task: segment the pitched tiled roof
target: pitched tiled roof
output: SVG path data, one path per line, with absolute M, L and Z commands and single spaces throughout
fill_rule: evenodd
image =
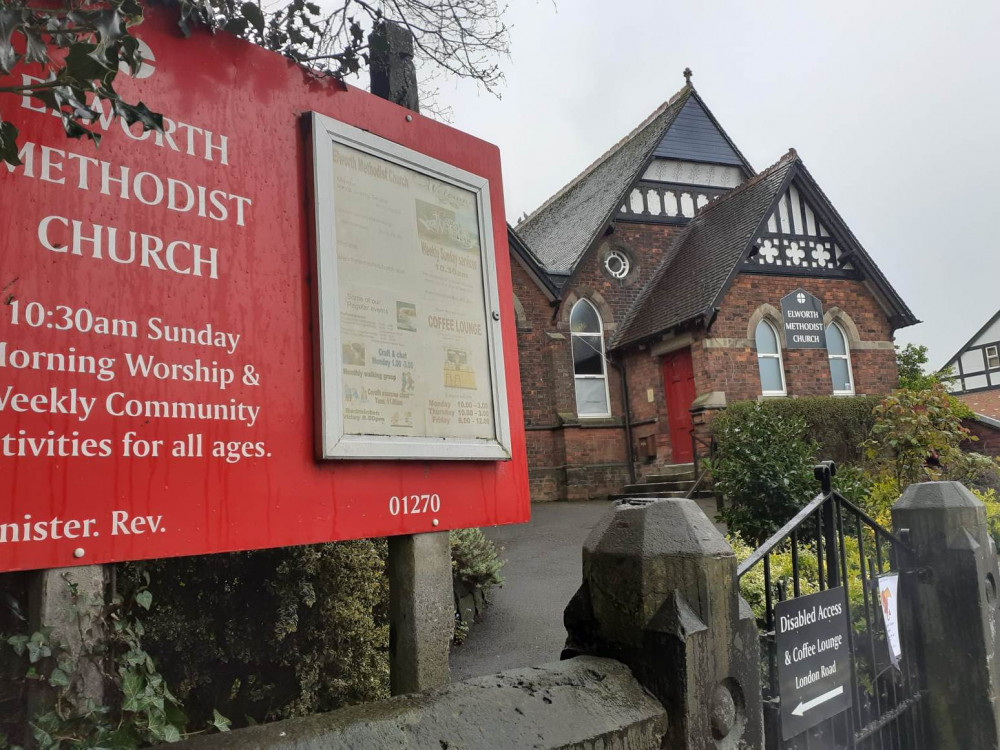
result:
M 512 253 L 520 259 L 529 274 L 542 289 L 549 299 L 558 298 L 559 288 L 552 280 L 538 259 L 512 226 L 508 222 L 507 227 L 509 249 Z
M 729 192 L 722 195 L 699 212 L 668 248 L 660 265 L 633 305 L 611 344 L 612 349 L 635 343 L 709 312 L 726 286 L 736 265 L 742 258 L 776 198 L 789 172 L 798 159 L 793 150 L 776 164 Z
M 979 416 L 983 416 L 993 420 L 1000 420 L 1000 390 L 994 389 L 965 394 L 954 394 L 959 399 L 965 403 L 969 408 Z
M 622 203 L 625 194 L 694 90 L 686 85 L 678 94 L 662 105 L 630 134 L 620 141 L 571 182 L 515 227 L 518 233 L 537 256 L 549 273 L 565 276 L 571 273 L 577 262 Z

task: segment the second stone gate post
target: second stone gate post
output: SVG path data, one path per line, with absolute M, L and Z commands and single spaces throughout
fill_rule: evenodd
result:
M 757 626 L 749 606 L 740 598 L 734 551 L 693 500 L 682 499 L 628 499 L 612 507 L 592 531 L 583 549 L 583 583 L 565 611 L 568 639 L 563 658 L 584 654 L 613 657 L 627 664 L 639 680 L 667 709 L 670 724 L 664 747 L 696 750 L 763 748 L 759 649 Z

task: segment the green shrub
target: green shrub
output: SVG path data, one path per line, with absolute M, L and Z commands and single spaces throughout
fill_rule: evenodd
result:
M 910 344 L 902 348 L 897 345 L 895 348 L 898 377 L 898 388 L 910 390 L 925 390 L 939 383 L 949 384 L 956 379 L 951 368 L 926 375 L 924 369 L 928 362 L 927 346 Z
M 387 698 L 389 693 L 387 542 L 381 539 L 118 564 L 118 586 L 127 600 L 153 601 L 142 623 L 142 646 L 152 657 L 172 692 L 183 705 L 189 727 L 220 724 L 219 711 L 239 726 L 333 710 L 341 706 Z M 502 582 L 500 550 L 476 528 L 451 532 L 452 566 L 456 583 L 482 593 Z M 12 652 L 0 650 L 0 666 L 11 673 L 8 681 L 0 680 L 0 706 L 9 687 L 12 707 L 22 705 L 24 679 L 12 674 L 20 666 Z M 7 575 L 0 590 L 12 603 L 23 598 L 21 580 Z M 22 725 L 24 715 L 4 716 L 0 723 L 13 729 Z M 6 626 L 7 636 L 19 628 Z M 1 618 L 0 625 L 13 625 Z
M 857 465 L 837 464 L 836 473 L 832 481 L 833 489 L 855 505 L 863 509 L 873 486 L 873 478 L 865 469 Z
M 492 587 L 504 583 L 500 572 L 505 562 L 501 557 L 502 549 L 484 535 L 480 528 L 454 529 L 450 533 L 451 560 L 456 608 L 455 626 L 453 641 L 459 646 L 465 639 L 473 623 L 485 608 Z
M 845 533 L 844 544 L 847 572 L 847 595 L 851 607 L 854 629 L 860 633 L 864 627 L 865 607 L 864 603 L 865 591 L 862 581 L 860 547 L 856 536 Z M 783 596 L 790 597 L 794 596 L 794 578 L 790 542 L 786 540 L 770 553 L 770 570 L 772 589 L 772 605 L 781 600 L 777 593 L 783 590 Z M 763 563 L 758 563 L 740 578 L 740 593 L 750 606 L 761 626 L 765 624 L 766 606 L 764 568 Z M 798 577 L 801 597 L 819 591 L 819 565 L 815 542 L 810 539 L 800 539 L 798 550 Z M 756 549 L 745 542 L 739 534 L 726 536 L 734 550 L 738 563 L 744 562 Z M 866 548 L 869 555 L 873 544 L 873 537 L 870 530 L 864 530 Z
M 119 566 L 122 587 L 137 586 L 148 572 L 154 600 L 143 641 L 195 724 L 210 719 L 213 707 L 232 719 L 236 726 L 332 710 L 344 705 L 388 697 L 388 582 L 385 574 L 386 540 L 359 540 L 319 545 L 131 563 Z
M 450 542 L 453 576 L 457 585 L 464 586 L 470 590 L 478 588 L 484 590 L 503 583 L 503 578 L 500 573 L 505 561 L 500 558 L 502 550 L 478 528 L 455 529 L 450 532 Z
M 813 397 L 770 399 L 758 402 L 752 401 L 733 403 L 713 423 L 713 433 L 717 435 L 730 422 L 742 422 L 758 409 L 789 419 L 802 419 L 805 424 L 805 435 L 817 445 L 816 457 L 825 460 L 834 460 L 838 465 L 858 463 L 863 457 L 862 443 L 866 440 L 874 422 L 873 409 L 882 399 L 872 396 L 842 397 L 819 396 Z
M 945 472 L 945 479 L 959 481 L 974 492 L 1000 491 L 1000 464 L 997 459 L 982 454 L 970 453 L 962 453 L 961 460 L 948 467 Z
M 960 447 L 962 442 L 970 439 L 970 433 L 961 423 L 969 408 L 946 392 L 945 385 L 938 383 L 925 390 L 898 389 L 887 396 L 874 409 L 875 420 L 864 447 L 873 476 L 888 476 L 895 480 L 897 496 L 911 483 L 940 479 L 944 470 L 956 470 L 966 466 L 967 460 Z M 927 460 L 933 456 L 942 469 Z
M 1000 498 L 998 498 L 996 490 L 992 489 L 984 490 L 972 489 L 971 491 L 983 502 L 986 507 L 986 516 L 989 533 L 998 549 L 1000 549 Z
M 764 403 L 754 403 L 727 416 L 715 430 L 717 448 L 715 457 L 710 466 L 715 492 L 724 499 L 724 507 L 719 514 L 730 529 L 754 544 L 759 544 L 785 523 L 816 494 L 818 489 L 812 471 L 816 446 L 805 438 L 806 424 L 802 417 L 781 415 Z
M 757 620 L 763 624 L 766 612 L 766 604 L 764 570 L 762 563 L 754 566 L 740 580 L 740 593 L 750 606 Z M 784 587 L 790 596 L 794 589 L 792 559 L 790 547 L 786 542 L 770 555 L 770 566 L 773 602 L 777 600 L 775 593 L 778 588 Z M 818 560 L 816 554 L 806 545 L 800 548 L 798 557 L 799 569 L 800 593 L 804 595 L 819 592 Z M 727 540 L 733 548 L 739 564 L 755 552 L 755 546 L 748 544 L 739 533 L 727 535 Z

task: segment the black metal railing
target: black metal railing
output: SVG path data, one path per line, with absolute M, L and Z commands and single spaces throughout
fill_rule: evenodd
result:
M 744 594 L 750 596 L 753 581 L 748 576 L 762 576 L 762 601 L 751 601 L 760 629 L 766 748 L 780 748 L 837 750 L 844 748 L 891 750 L 926 747 L 921 701 L 923 694 L 913 631 L 920 623 L 905 610 L 907 596 L 899 597 L 904 652 L 897 668 L 891 663 L 878 592 L 878 576 L 892 572 L 900 573 L 900 591 L 908 591 L 916 574 L 912 564 L 912 551 L 905 540 L 882 527 L 878 522 L 831 488 L 837 467 L 830 461 L 819 464 L 814 471 L 822 492 L 737 567 Z M 853 707 L 787 742 L 781 739 L 774 609 L 777 602 L 844 585 L 847 594 L 848 644 L 851 658 Z
M 705 483 L 709 474 L 702 465 L 705 458 L 711 463 L 715 455 L 715 438 L 704 439 L 697 436 L 695 430 L 691 429 L 690 434 L 692 449 L 692 458 L 695 476 L 695 482 L 685 495 L 687 499 L 692 499 Z

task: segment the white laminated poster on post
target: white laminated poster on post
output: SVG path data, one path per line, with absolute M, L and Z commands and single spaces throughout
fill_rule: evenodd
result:
M 898 583 L 899 577 L 898 572 L 878 577 L 879 599 L 886 628 L 887 643 L 892 664 L 898 668 L 901 655 L 901 649 L 898 620 Z

